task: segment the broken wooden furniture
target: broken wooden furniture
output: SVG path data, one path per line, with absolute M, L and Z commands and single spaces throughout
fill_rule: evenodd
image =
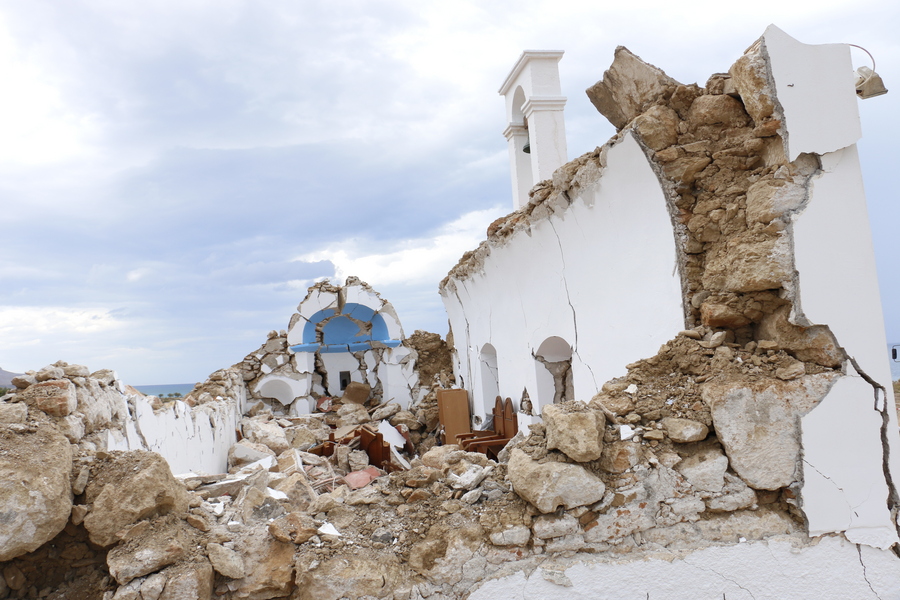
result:
M 493 411 L 494 425 L 494 431 L 475 432 L 458 437 L 462 449 L 482 453 L 496 460 L 498 452 L 518 433 L 518 420 L 510 398 L 501 403 L 501 399 L 498 395 L 495 401 L 495 406 Z
M 337 445 L 346 445 L 353 449 L 359 449 L 365 451 L 368 455 L 370 464 L 383 470 L 389 472 L 402 468 L 402 464 L 398 466 L 391 461 L 394 453 L 391 443 L 385 441 L 382 432 L 374 431 L 365 425 L 354 426 L 347 431 L 333 432 L 329 434 L 329 440 L 309 449 L 309 453 L 327 457 L 332 455 Z

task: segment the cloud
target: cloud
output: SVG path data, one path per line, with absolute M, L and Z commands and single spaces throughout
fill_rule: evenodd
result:
M 570 159 L 605 142 L 615 130 L 588 103 L 583 90 L 601 77 L 619 43 L 688 84 L 727 67 L 777 14 L 780 26 L 805 42 L 859 42 L 875 54 L 888 87 L 900 77 L 894 22 L 900 17 L 896 2 L 829 0 L 810 6 L 764 0 L 748 13 L 745 6 L 706 2 L 692 7 L 652 0 L 636 19 L 634 6 L 611 3 L 520 1 L 427 3 L 410 0 L 316 3 L 304 0 L 162 0 L 143 4 L 104 0 L 28 0 L 0 8 L 0 74 L 7 83 L 0 107 L 0 226 L 3 232 L 0 275 L 4 288 L 0 366 L 33 369 L 58 359 L 118 369 L 128 382 L 151 383 L 198 380 L 254 350 L 269 329 L 283 329 L 309 284 L 320 277 L 355 274 L 368 281 L 396 306 L 406 329 L 447 330 L 436 285 L 461 255 L 482 240 L 488 223 L 508 209 L 511 199 L 502 102 L 496 91 L 523 48 L 561 48 L 567 51 L 560 65 Z M 894 254 L 892 148 L 898 135 L 894 95 L 861 102 L 866 137 L 861 145 L 883 281 L 900 281 Z M 893 318 L 894 338 L 900 340 L 900 320 Z

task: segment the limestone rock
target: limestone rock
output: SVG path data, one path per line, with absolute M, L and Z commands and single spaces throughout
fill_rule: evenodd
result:
M 774 490 L 791 485 L 799 472 L 800 448 L 800 418 L 815 406 L 824 397 L 839 374 L 833 373 L 822 373 L 788 381 L 769 380 L 703 384 L 701 389 L 704 402 L 710 407 L 714 429 L 728 456 L 731 467 L 751 487 L 762 490 Z
M 542 417 L 547 430 L 547 449 L 558 449 L 577 462 L 587 462 L 600 458 L 603 448 L 603 440 L 605 428 L 605 418 L 602 412 L 592 410 L 578 400 L 559 404 L 546 405 L 542 410 Z
M 436 446 L 432 448 L 425 453 L 421 457 L 422 462 L 425 466 L 438 469 L 444 468 L 447 464 L 447 458 L 451 453 L 459 450 L 459 446 L 455 444 L 447 444 L 442 446 Z
M 252 557 L 252 560 L 244 562 L 246 575 L 235 583 L 232 598 L 254 599 L 287 597 L 294 588 L 294 568 L 293 557 L 295 548 L 294 544 L 282 542 L 270 537 L 266 529 L 257 530 L 243 538 L 236 549 L 238 553 L 245 557 Z
M 161 573 L 154 573 L 143 580 L 140 587 L 141 595 L 141 600 L 158 600 L 165 586 L 167 579 L 167 577 Z
M 63 369 L 59 367 L 51 365 L 43 368 L 34 375 L 37 382 L 46 382 L 52 380 L 58 380 L 65 377 L 65 373 Z
M 74 384 L 67 380 L 51 380 L 37 383 L 28 387 L 25 391 L 19 393 L 23 401 L 51 416 L 58 417 L 63 417 L 68 415 L 76 409 L 77 403 L 77 398 Z
M 217 543 L 211 543 L 206 546 L 208 557 L 215 571 L 226 577 L 234 579 L 238 579 L 242 578 L 246 575 L 246 571 L 243 559 L 240 554 Z
M 791 259 L 792 254 L 785 238 L 777 237 L 757 237 L 751 232 L 733 236 L 720 248 L 707 255 L 707 266 L 702 278 L 703 286 L 709 290 L 740 292 L 762 291 L 782 287 L 783 283 L 790 280 L 793 270 Z
M 159 600 L 210 600 L 213 596 L 214 571 L 210 563 L 205 557 L 191 562 L 180 564 L 166 571 L 168 579 Z
M 141 519 L 172 512 L 181 513 L 187 509 L 187 496 L 185 488 L 172 475 L 167 462 L 158 454 L 144 451 L 112 452 L 108 459 L 98 466 L 85 490 L 86 502 L 93 505 L 89 514 L 85 517 L 84 524 L 90 535 L 91 541 L 101 546 L 109 546 L 118 541 L 117 532 Z
M 554 512 L 560 505 L 564 505 L 567 509 L 592 504 L 602 499 L 605 491 L 605 486 L 600 479 L 579 465 L 554 462 L 541 464 L 533 460 L 520 449 L 515 449 L 511 454 L 508 466 L 508 475 L 516 493 L 544 513 Z
M 745 484 L 741 479 L 730 474 L 725 473 L 726 484 L 723 490 L 724 494 L 720 496 L 707 499 L 706 504 L 707 508 L 712 512 L 732 512 L 743 509 L 751 508 L 757 501 L 756 492 Z
M 772 178 L 764 178 L 751 185 L 747 192 L 747 201 L 746 215 L 748 222 L 757 222 L 767 224 L 774 219 L 782 217 L 800 207 L 807 200 L 808 190 L 803 186 L 794 184 L 785 180 Z
M 90 373 L 89 369 L 86 366 L 82 365 L 71 364 L 63 367 L 64 376 L 68 378 L 82 377 L 86 378 L 89 377 Z
M 578 521 L 570 515 L 567 514 L 562 516 L 550 515 L 542 515 L 535 518 L 532 528 L 535 537 L 542 539 L 548 539 L 555 538 L 577 533 L 579 529 Z
M 27 405 L 23 402 L 0 402 L 0 424 L 4 424 L 23 423 L 27 418 L 28 412 Z
M 241 423 L 245 438 L 252 442 L 266 446 L 277 455 L 291 447 L 286 437 L 285 432 L 279 425 L 273 422 L 266 422 L 257 418 L 252 418 L 248 419 L 244 419 Z
M 693 489 L 697 491 L 720 492 L 725 484 L 725 474 L 728 467 L 728 459 L 717 446 L 710 445 L 685 458 L 675 466 L 675 470 L 682 474 L 691 485 Z
M 641 459 L 641 449 L 639 443 L 635 443 L 629 440 L 617 441 L 605 445 L 603 452 L 601 456 L 600 467 L 604 470 L 610 473 L 622 473 L 639 463 Z
M 236 443 L 229 449 L 228 456 L 228 463 L 229 467 L 241 467 L 262 459 L 268 456 L 275 456 L 274 452 L 267 446 L 244 439 Z
M 160 520 L 154 523 L 155 527 L 146 533 L 116 546 L 107 554 L 107 563 L 111 574 L 119 584 L 124 585 L 134 579 L 159 570 L 182 559 L 186 555 L 185 538 L 178 526 L 164 520 Z
M 19 433 L 0 425 L 0 525 L 0 563 L 34 550 L 57 535 L 66 526 L 72 507 L 72 496 L 70 478 L 72 467 L 72 451 L 68 440 L 51 425 L 46 417 L 42 417 L 37 427 Z
M 757 334 L 760 339 L 774 341 L 778 347 L 786 350 L 793 354 L 798 360 L 813 362 L 823 366 L 834 368 L 840 366 L 843 361 L 843 354 L 827 327 L 823 326 L 802 327 L 790 323 L 790 306 L 783 306 L 763 318 L 759 325 Z
M 365 407 L 360 404 L 350 403 L 342 405 L 338 410 L 337 413 L 343 426 L 362 424 L 371 421 L 371 417 Z
M 694 125 L 719 125 L 731 128 L 746 126 L 750 119 L 740 101 L 727 95 L 704 95 L 695 99 L 688 113 L 688 120 Z
M 36 378 L 32 375 L 26 374 L 14 376 L 11 380 L 12 385 L 16 387 L 18 390 L 27 389 L 31 385 L 37 382 Z
M 653 150 L 660 150 L 677 143 L 678 139 L 677 129 L 679 121 L 677 113 L 669 107 L 657 105 L 653 105 L 645 112 L 636 118 L 635 126 L 644 143 Z
M 368 399 L 372 388 L 367 383 L 354 382 L 350 382 L 345 389 L 341 398 L 342 403 L 364 404 Z
M 644 111 L 646 107 L 652 104 L 670 88 L 679 85 L 677 81 L 668 76 L 661 70 L 643 61 L 623 46 L 618 46 L 615 51 L 613 62 L 608 70 L 604 72 L 603 79 L 586 90 L 588 96 L 592 103 L 617 129 L 621 129 L 629 122 Z
M 515 526 L 498 532 L 492 533 L 490 536 L 491 543 L 498 546 L 523 546 L 528 543 L 531 536 L 531 531 L 528 527 L 522 526 Z
M 372 415 L 372 421 L 378 421 L 383 420 L 391 417 L 399 412 L 402 408 L 398 403 L 389 403 L 378 407 Z
M 341 556 L 336 556 L 323 561 L 313 569 L 298 569 L 296 599 L 301 600 L 339 600 L 343 598 L 379 598 L 392 597 L 392 592 L 402 586 L 404 574 L 397 557 L 392 553 L 385 553 L 379 556 L 370 556 L 345 553 Z
M 776 96 L 774 87 L 769 80 L 767 62 L 762 50 L 762 40 L 758 40 L 755 44 L 748 49 L 743 56 L 736 61 L 729 70 L 733 86 L 740 95 L 746 110 L 757 125 L 766 119 L 772 117 L 775 111 L 775 100 Z
M 675 442 L 686 443 L 701 441 L 708 435 L 708 427 L 702 423 L 689 419 L 671 417 L 662 418 L 662 425 L 666 430 L 670 439 Z

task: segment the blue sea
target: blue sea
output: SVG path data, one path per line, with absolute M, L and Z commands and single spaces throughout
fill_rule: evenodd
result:
M 190 383 L 184 384 L 149 385 L 139 386 L 132 386 L 146 395 L 162 396 L 166 396 L 169 394 L 179 393 L 183 396 L 190 392 L 196 384 Z

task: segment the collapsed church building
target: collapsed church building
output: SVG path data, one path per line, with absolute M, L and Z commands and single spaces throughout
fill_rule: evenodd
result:
M 605 146 L 567 162 L 557 64 L 562 52 L 524 52 L 500 90 L 505 97 L 515 211 L 490 225 L 485 242 L 464 256 L 439 285 L 450 323 L 448 339 L 418 331 L 407 339 L 392 305 L 357 278 L 314 285 L 287 326 L 234 366 L 215 373 L 182 401 L 164 402 L 123 385 L 114 374 L 61 362 L 14 379 L 16 390 L 0 400 L 0 598 L 102 598 L 106 600 L 162 600 L 208 598 L 380 599 L 655 598 L 900 598 L 897 518 L 900 444 L 858 154 L 858 101 L 848 45 L 803 45 L 772 25 L 726 72 L 712 75 L 704 86 L 681 84 L 622 47 L 588 97 L 619 131 Z M 509 397 L 518 433 L 490 458 L 446 429 L 449 394 L 465 397 L 473 437 L 487 439 L 507 422 L 492 406 Z

